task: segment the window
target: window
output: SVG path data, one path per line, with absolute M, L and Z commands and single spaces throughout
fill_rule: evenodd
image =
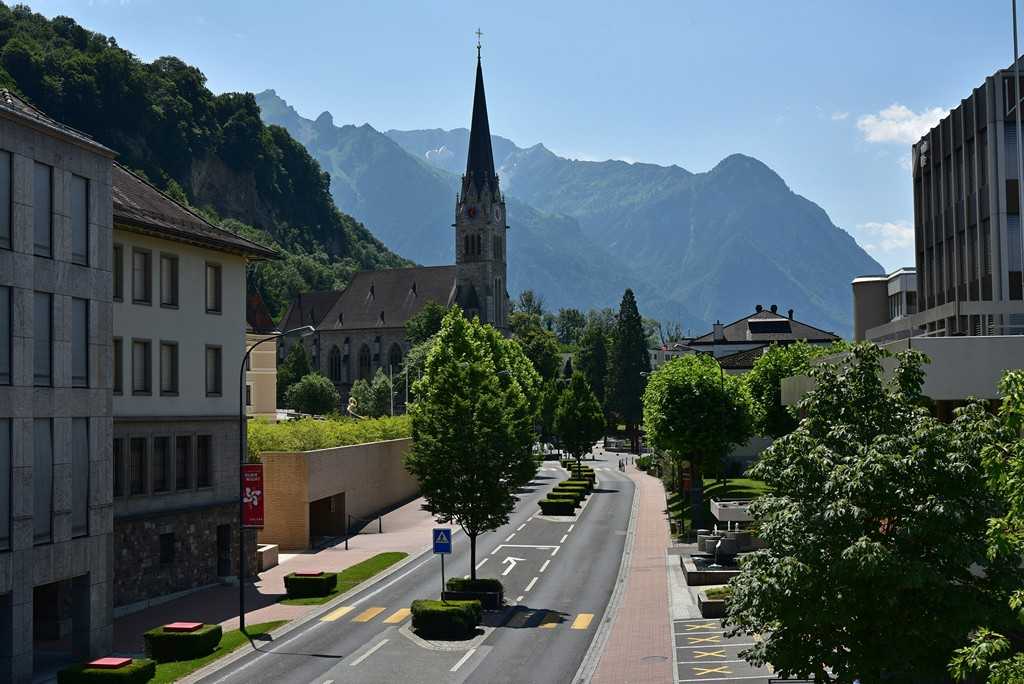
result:
M 196 487 L 208 487 L 212 485 L 212 437 L 209 435 L 199 435 L 196 440 Z
M 116 301 L 123 301 L 124 293 L 124 249 L 122 245 L 116 244 L 113 247 L 113 261 L 112 265 L 113 273 L 113 299 Z
M 88 515 L 90 472 L 89 418 L 72 418 L 72 474 L 71 513 L 72 537 L 86 536 L 88 532 Z
M 123 394 L 123 343 L 121 338 L 113 338 L 113 390 L 114 394 Z
M 132 256 L 132 285 L 133 289 L 132 296 L 134 303 L 143 304 L 151 304 L 152 300 L 151 289 L 151 253 L 145 250 L 133 249 Z
M 153 493 L 170 491 L 171 465 L 170 437 L 161 436 L 153 438 L 153 453 L 152 466 L 153 474 L 152 489 Z
M 222 284 L 221 271 L 221 266 L 216 264 L 206 263 L 206 311 L 209 313 L 220 313 L 222 305 L 222 297 L 221 288 Z
M 160 389 L 161 395 L 177 395 L 179 390 L 178 351 L 178 347 L 177 343 L 169 342 L 161 342 L 160 347 Z
M 0 151 L 0 248 L 11 249 L 12 245 L 12 233 L 11 228 L 12 220 L 12 188 L 11 155 L 8 151 Z
M 37 256 L 52 257 L 52 167 L 36 162 L 34 166 L 33 185 L 33 216 L 34 238 L 34 252 Z
M 72 310 L 71 347 L 72 367 L 72 387 L 89 387 L 89 348 L 88 311 L 89 303 L 87 299 L 71 298 Z
M 165 565 L 173 563 L 174 559 L 175 541 L 175 535 L 172 531 L 168 533 L 163 533 L 159 535 L 159 558 L 160 564 Z
M 11 287 L 0 287 L 0 385 L 7 385 L 12 383 L 11 370 L 12 329 L 11 306 Z
M 247 407 L 252 407 L 252 385 L 247 384 L 245 388 L 245 402 Z
M 125 492 L 125 440 L 122 438 L 114 438 L 112 451 L 113 459 L 113 495 L 115 498 L 124 496 Z
M 391 345 L 388 356 L 388 363 L 390 372 L 398 373 L 401 367 L 402 361 L 402 352 L 400 346 L 396 343 Z
M 51 342 L 52 328 L 52 295 L 48 293 L 34 292 L 34 315 L 33 334 L 34 358 L 33 362 L 34 374 L 34 385 L 39 386 L 50 386 L 52 382 L 52 346 Z
M 0 419 L 0 550 L 10 549 L 11 507 L 12 455 L 11 428 L 12 421 L 8 418 Z
M 129 444 L 130 449 L 129 460 L 129 495 L 135 495 L 146 493 L 147 469 L 147 438 L 135 437 L 130 439 Z
M 179 302 L 178 258 L 173 255 L 161 254 L 160 259 L 160 300 L 161 306 L 176 308 Z
M 220 347 L 206 346 L 206 392 L 207 396 L 220 396 L 222 392 L 222 350 Z
M 71 240 L 72 244 L 71 259 L 74 264 L 88 265 L 89 261 L 88 197 L 89 191 L 89 181 L 82 177 L 72 174 L 70 188 L 70 208 Z
M 175 468 L 176 490 L 192 489 L 192 457 L 191 436 L 177 436 L 175 442 Z
M 364 343 L 360 349 L 358 357 L 358 378 L 363 379 L 370 380 L 371 376 L 371 353 L 369 347 Z
M 33 468 L 32 477 L 34 493 L 33 521 L 34 539 L 35 544 L 51 542 L 52 518 L 53 471 L 52 418 L 38 418 L 33 420 Z
M 329 353 L 329 374 L 330 378 L 333 382 L 338 383 L 341 381 L 341 350 L 335 345 L 333 345 Z
M 133 340 L 132 345 L 132 390 L 133 394 L 151 394 L 151 348 L 149 340 Z

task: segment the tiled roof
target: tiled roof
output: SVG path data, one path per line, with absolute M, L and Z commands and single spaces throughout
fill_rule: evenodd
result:
M 290 304 L 279 322 L 279 327 L 283 332 L 303 325 L 310 325 L 317 326 L 324 318 L 342 295 L 343 290 L 333 290 L 331 291 L 314 291 L 306 293 L 300 293 Z
M 769 345 L 763 345 L 758 347 L 722 356 L 717 359 L 722 368 L 736 370 L 751 370 L 755 362 L 767 349 Z
M 805 340 L 809 342 L 835 341 L 840 339 L 836 334 L 806 324 L 782 314 L 765 309 L 724 326 L 724 340 L 717 341 L 718 344 L 740 343 Z M 707 345 L 716 344 L 713 330 L 691 341 L 689 345 Z
M 52 118 L 17 95 L 6 89 L 0 89 L 0 109 L 8 113 L 12 113 L 22 119 L 51 130 L 61 136 L 68 138 L 80 144 L 91 148 L 107 156 L 112 157 L 116 156 L 116 152 L 99 143 L 88 135 Z
M 355 274 L 351 282 L 317 326 L 321 330 L 335 330 L 401 327 L 430 300 L 447 307 L 454 301 L 455 289 L 455 266 L 436 266 L 389 269 L 376 271 L 361 271 Z
M 257 293 L 252 293 L 247 295 L 246 303 L 247 307 L 246 312 L 247 331 L 259 334 L 267 334 L 275 332 L 276 327 L 271 317 L 261 296 Z
M 278 258 L 277 252 L 210 223 L 204 218 L 169 197 L 137 175 L 115 162 L 113 166 L 112 182 L 113 216 L 116 227 L 238 254 L 257 259 Z

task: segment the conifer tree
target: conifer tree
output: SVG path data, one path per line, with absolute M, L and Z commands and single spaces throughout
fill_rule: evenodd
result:
M 639 427 L 643 414 L 642 397 L 651 368 L 649 352 L 642 318 L 639 313 L 634 295 L 630 288 L 624 292 L 617 318 L 609 361 L 609 377 L 607 387 L 607 404 L 610 412 L 625 423 L 626 429 L 631 438 L 633 453 L 639 453 Z

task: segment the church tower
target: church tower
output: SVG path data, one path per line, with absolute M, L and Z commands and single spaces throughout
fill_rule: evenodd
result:
M 478 60 L 466 171 L 462 178 L 462 189 L 456 201 L 455 238 L 457 300 L 468 316 L 478 315 L 481 321 L 502 330 L 507 328 L 508 308 L 506 254 L 506 235 L 507 231 L 505 203 L 499 188 L 499 181 L 495 171 L 486 105 L 480 55 L 480 44 L 477 40 Z

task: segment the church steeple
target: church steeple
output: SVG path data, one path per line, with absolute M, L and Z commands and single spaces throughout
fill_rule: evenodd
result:
M 496 191 L 497 185 L 489 127 L 480 53 L 479 34 L 478 36 L 478 57 L 474 99 L 466 171 L 466 179 L 472 182 L 478 192 L 486 186 L 492 193 Z

